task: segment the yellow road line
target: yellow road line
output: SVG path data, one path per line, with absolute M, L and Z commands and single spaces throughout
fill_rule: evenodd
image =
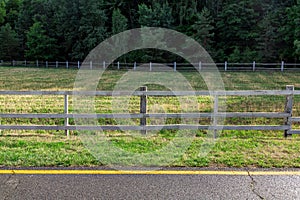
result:
M 292 175 L 296 176 L 300 176 L 300 171 L 253 171 L 248 173 L 250 173 L 250 175 L 255 176 L 264 176 L 262 175 L 271 176 L 276 176 L 287 175 L 292 176 Z
M 223 175 L 248 176 L 249 174 L 253 176 L 262 176 L 266 175 L 273 176 L 300 176 L 300 171 L 253 171 L 248 173 L 247 171 L 195 171 L 191 170 L 187 171 L 181 170 L 164 170 L 154 171 L 132 170 L 123 170 L 119 171 L 115 170 L 0 170 L 0 174 L 5 174 L 28 175 Z

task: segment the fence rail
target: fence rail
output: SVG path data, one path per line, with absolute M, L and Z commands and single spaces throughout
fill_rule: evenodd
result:
M 279 71 L 294 70 L 300 70 L 300 63 L 285 63 L 284 61 L 276 63 L 258 63 L 254 61 L 249 63 L 230 63 L 226 61 L 223 63 L 205 63 L 200 61 L 197 63 L 190 63 L 192 64 L 184 63 L 179 63 L 175 62 L 171 63 L 156 63 L 148 62 L 148 70 L 151 71 L 164 70 L 167 68 L 162 68 L 162 66 L 168 66 L 170 70 L 176 71 L 179 70 L 184 70 L 188 71 L 191 70 L 195 70 L 195 65 L 197 70 L 209 70 L 211 66 L 217 66 L 220 71 L 256 71 L 275 70 Z M 0 66 L 15 66 L 36 67 L 55 68 L 80 69 L 85 64 L 85 69 L 106 69 L 106 68 L 118 70 L 127 70 L 129 69 L 134 70 L 138 70 L 140 65 L 143 65 L 143 70 L 147 65 L 144 63 L 136 63 L 138 62 L 130 63 L 124 63 L 116 62 L 109 64 L 105 61 L 94 62 L 92 61 L 87 62 L 75 61 L 69 62 L 71 61 L 25 61 L 6 61 L 0 60 Z
M 27 114 L 0 113 L 0 118 L 13 118 L 28 119 L 26 118 L 39 119 L 46 118 L 64 119 L 64 125 L 53 126 L 35 125 L 10 125 L 0 124 L 0 130 L 64 130 L 68 136 L 70 130 L 131 130 L 140 131 L 144 134 L 151 130 L 159 130 L 163 129 L 168 130 L 212 130 L 216 131 L 221 130 L 269 130 L 284 131 L 285 137 L 294 134 L 300 134 L 300 130 L 292 130 L 292 123 L 300 123 L 300 117 L 294 117 L 293 114 L 294 95 L 300 95 L 300 91 L 295 91 L 293 86 L 287 86 L 286 90 L 239 91 L 194 91 L 196 92 L 182 91 L 171 92 L 165 91 L 147 91 L 147 87 L 142 87 L 140 90 L 133 93 L 124 91 L 117 92 L 105 91 L 88 92 L 76 91 L 0 91 L 0 95 L 19 95 L 23 96 L 30 95 L 60 95 L 64 96 L 64 114 L 47 114 L 43 113 Z M 69 113 L 69 106 L 68 101 L 70 95 L 103 96 L 140 96 L 140 112 L 133 114 L 125 114 L 121 113 L 111 114 L 85 114 Z M 210 96 L 214 97 L 214 108 L 213 112 L 209 113 L 147 113 L 147 98 L 150 96 L 156 97 L 183 96 Z M 286 97 L 285 109 L 281 112 L 223 112 L 219 111 L 219 103 L 218 99 L 223 96 L 261 96 L 264 95 L 280 95 Z M 231 118 L 279 118 L 284 119 L 285 123 L 276 125 L 223 125 L 218 124 L 218 117 Z M 81 119 L 86 119 L 140 119 L 140 125 L 101 125 L 85 126 L 79 125 L 77 126 L 69 124 L 69 119 Z M 186 124 L 173 124 L 147 125 L 147 118 L 181 118 L 190 119 L 211 118 L 213 122 L 212 125 Z

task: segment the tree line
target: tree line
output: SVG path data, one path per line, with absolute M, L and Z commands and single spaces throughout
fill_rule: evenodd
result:
M 0 0 L 0 60 L 19 60 L 23 59 L 32 60 L 83 60 L 91 50 L 108 37 L 126 30 L 145 26 L 169 28 L 180 32 L 192 37 L 202 45 L 211 55 L 215 61 L 220 62 L 226 61 L 233 62 L 275 62 L 283 60 L 287 62 L 299 62 L 300 58 L 300 0 L 267 0 L 261 1 L 253 0 L 171 0 L 69 0 Z M 149 51 L 131 52 L 123 58 L 128 62 L 137 61 L 146 61 L 150 59 L 162 60 L 173 56 L 165 52 L 156 51 L 146 55 Z

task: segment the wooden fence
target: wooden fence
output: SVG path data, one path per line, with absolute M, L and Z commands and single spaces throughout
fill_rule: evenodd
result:
M 40 113 L 32 114 L 10 114 L 0 113 L 0 118 L 26 118 L 39 119 L 46 118 L 59 119 L 64 119 L 64 125 L 56 126 L 34 125 L 10 125 L 0 124 L 0 130 L 64 130 L 68 136 L 70 130 L 133 130 L 140 131 L 144 134 L 151 130 L 208 130 L 208 129 L 217 131 L 220 130 L 272 130 L 283 131 L 285 136 L 286 137 L 293 134 L 300 134 L 300 130 L 292 130 L 292 124 L 296 122 L 300 122 L 300 117 L 292 117 L 294 95 L 300 95 L 300 91 L 295 91 L 293 86 L 287 86 L 286 90 L 274 90 L 252 91 L 198 91 L 194 92 L 180 91 L 149 91 L 143 86 L 140 91 L 136 91 L 132 94 L 124 91 L 120 92 L 102 91 L 91 92 L 67 91 L 0 91 L 0 95 L 20 95 L 24 96 L 29 95 L 64 95 L 64 114 L 44 114 Z M 68 104 L 68 99 L 70 95 L 99 96 L 127 96 L 131 95 L 140 97 L 140 112 L 133 114 L 74 114 L 68 113 L 69 109 Z M 147 113 L 147 97 L 152 96 L 156 98 L 173 96 L 214 96 L 214 111 L 210 113 L 152 113 L 154 114 Z M 275 96 L 280 95 L 286 97 L 285 109 L 281 112 L 219 112 L 219 97 L 224 96 Z M 140 125 L 133 126 L 121 125 L 81 126 L 69 125 L 69 118 L 100 119 L 100 118 L 113 119 L 121 118 L 132 119 L 140 119 Z M 218 125 L 217 117 L 232 118 L 279 118 L 284 119 L 285 124 L 256 126 L 254 125 Z M 209 118 L 213 119 L 213 125 L 185 124 L 173 124 L 147 125 L 147 118 L 185 118 L 190 119 L 205 118 Z
M 197 63 L 193 63 L 194 67 L 195 65 L 199 71 L 203 70 L 208 69 L 213 65 L 217 66 L 220 71 L 251 71 L 274 70 L 280 71 L 282 72 L 288 70 L 300 70 L 300 63 L 285 63 L 284 61 L 277 63 L 259 63 L 254 61 L 250 63 L 230 63 L 226 61 L 223 63 L 204 63 L 200 61 Z M 15 66 L 38 67 L 53 68 L 80 69 L 83 63 L 79 61 L 72 62 L 68 61 L 37 61 L 4 61 L 0 61 L 0 66 Z M 106 69 L 108 66 L 110 69 L 121 70 L 129 70 L 127 69 L 137 70 L 139 65 L 142 64 L 137 62 L 131 63 L 122 63 L 118 62 L 112 63 L 109 67 L 107 61 L 96 62 L 90 61 L 84 63 L 85 67 L 89 69 L 100 69 L 98 68 Z M 163 64 L 149 62 L 148 65 L 149 71 L 155 71 L 156 69 L 160 69 L 161 65 L 168 66 L 173 69 L 173 71 L 181 70 L 185 70 L 190 71 L 195 69 L 192 65 L 184 63 L 179 63 L 175 62 L 171 63 L 161 63 Z M 143 66 L 146 64 L 142 62 Z

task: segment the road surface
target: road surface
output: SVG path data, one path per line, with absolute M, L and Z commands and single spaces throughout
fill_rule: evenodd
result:
M 100 173 L 88 174 L 79 172 L 67 174 L 43 171 L 36 173 L 35 171 L 24 173 L 12 172 L 3 172 L 0 176 L 0 199 L 6 200 L 11 199 L 114 199 L 287 199 L 300 199 L 300 171 L 279 172 L 281 174 L 272 173 L 272 171 L 252 173 L 245 170 L 229 171 L 207 170 L 202 171 L 199 169 L 196 174 L 194 169 L 192 171 L 180 170 L 167 173 L 170 170 L 165 170 L 155 173 L 142 172 L 135 174 L 126 172 L 113 174 L 111 171 L 99 170 Z

